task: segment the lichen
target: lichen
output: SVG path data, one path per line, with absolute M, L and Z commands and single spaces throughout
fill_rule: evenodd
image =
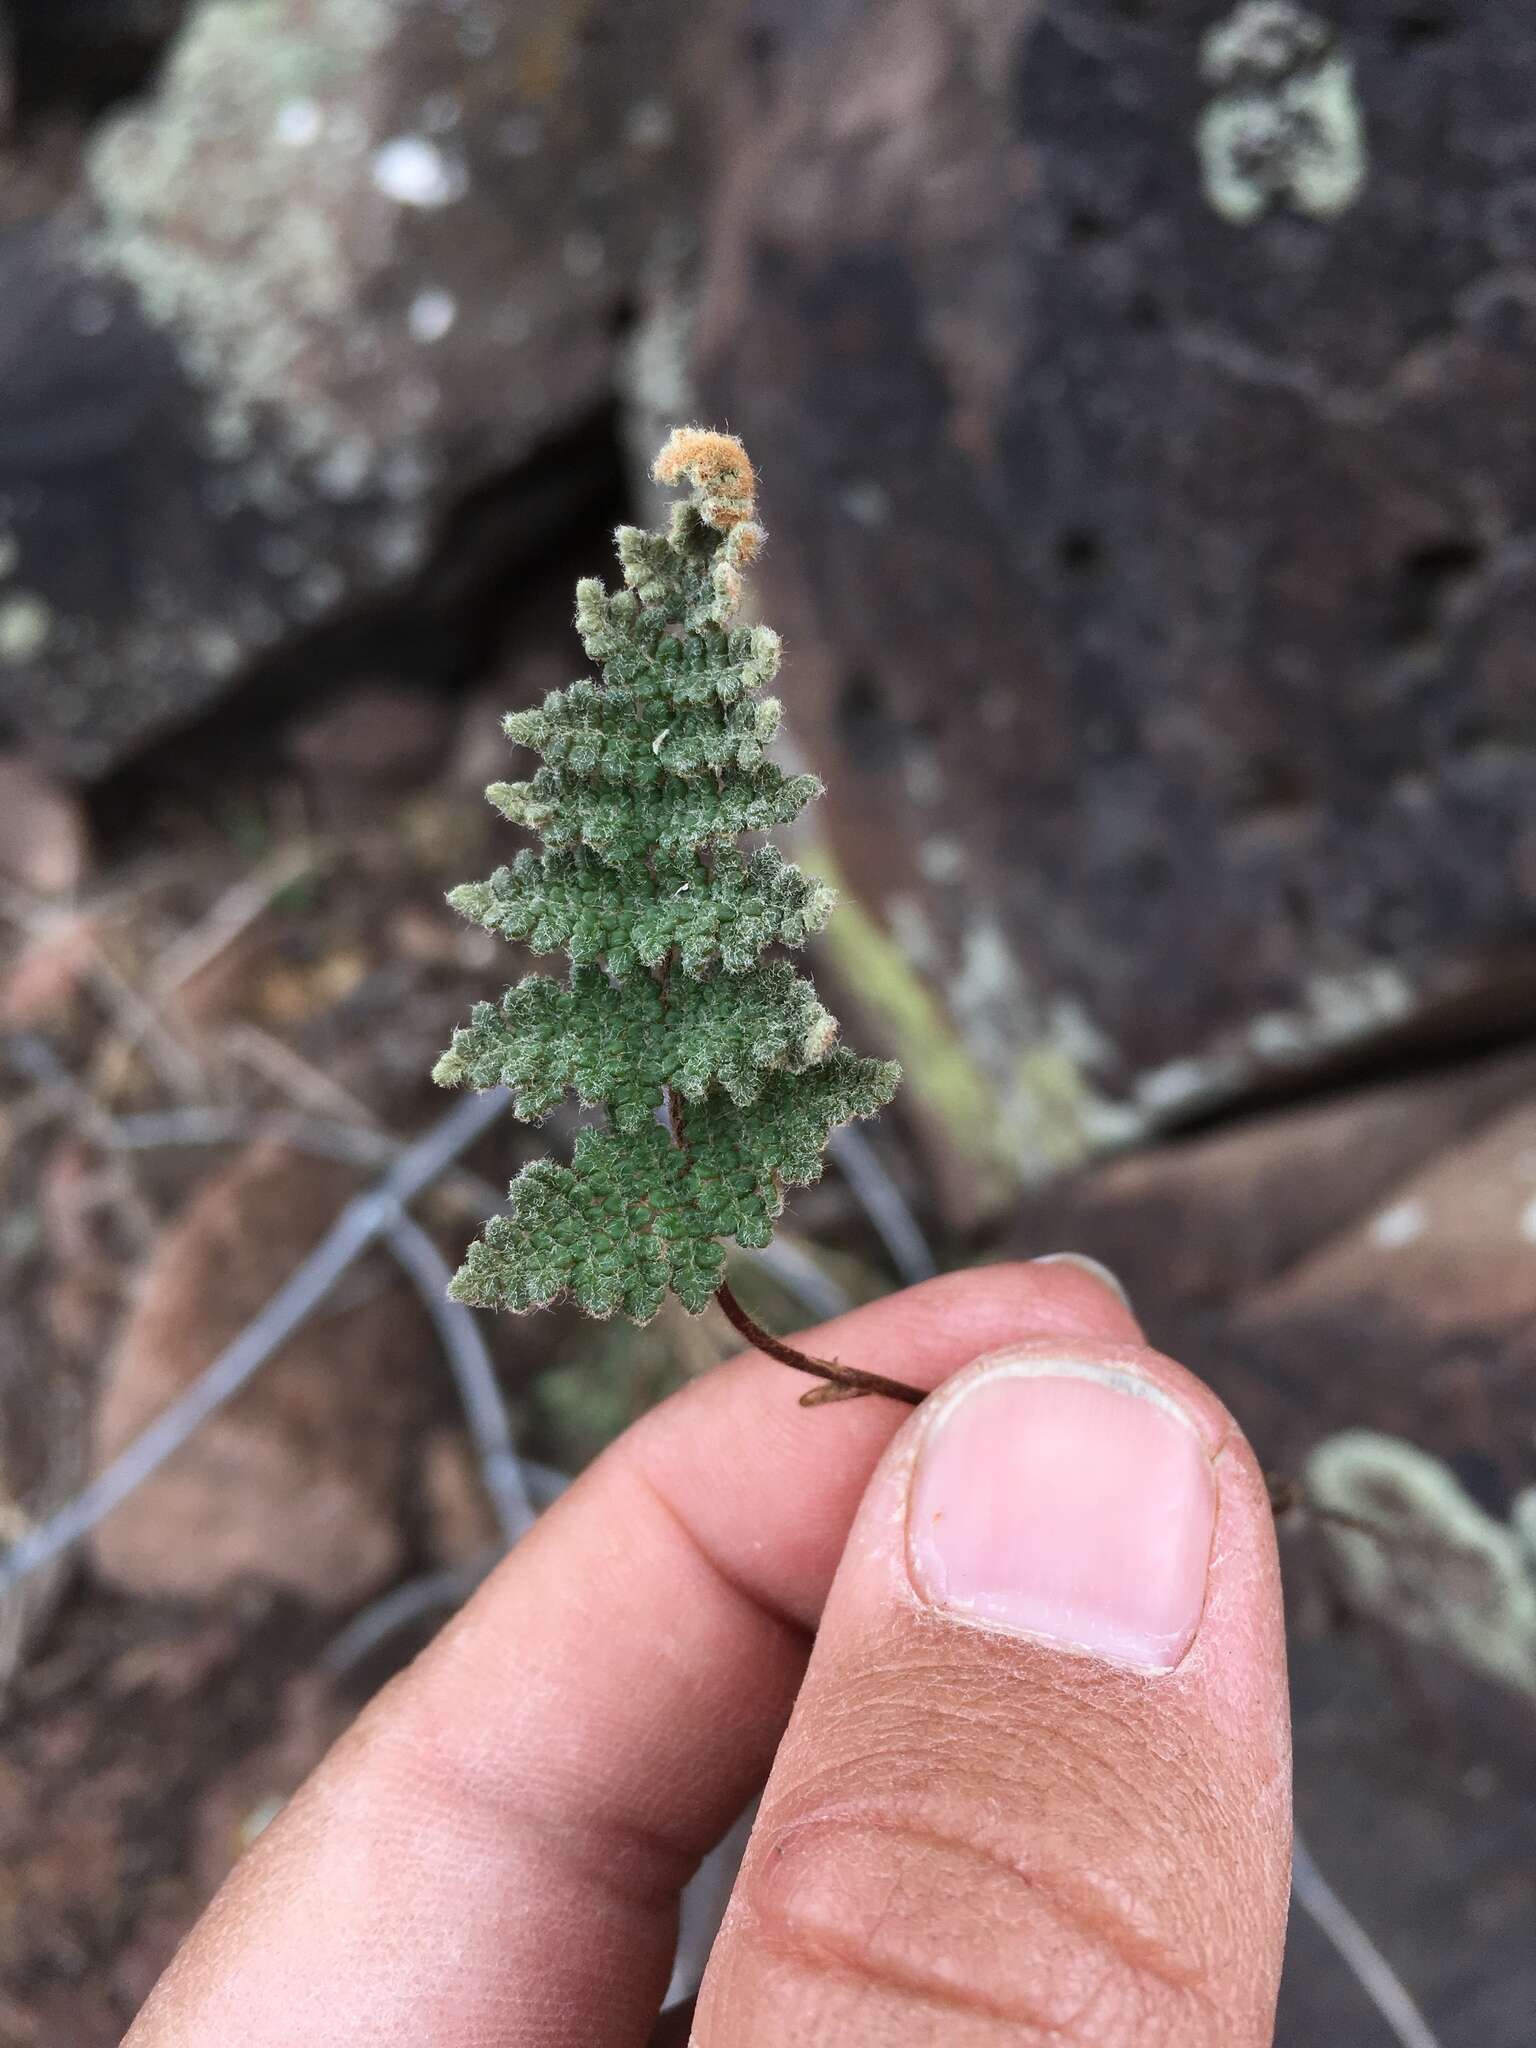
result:
M 958 1031 L 988 1082 L 998 1142 L 1010 1163 L 1016 1184 L 1034 1184 L 1081 1163 L 1091 1148 L 1088 1132 L 1094 1095 L 1068 1041 L 1055 1033 L 1054 1022 L 1036 999 L 1009 936 L 993 916 L 974 913 L 961 930 L 958 968 L 949 985 L 949 1009 Z
M 54 616 L 44 600 L 29 592 L 17 591 L 0 602 L 0 661 L 8 665 L 23 665 L 37 660 L 49 645 L 54 629 Z
M 257 414 L 271 414 L 292 451 L 310 457 L 359 440 L 360 424 L 349 416 L 331 360 L 333 338 L 359 303 L 361 282 L 388 262 L 399 207 L 376 183 L 368 146 L 382 114 L 380 69 L 373 61 L 395 32 L 404 0 L 205 0 L 189 14 L 154 95 L 101 124 L 87 154 L 87 173 L 103 217 L 94 258 L 130 282 L 150 323 L 170 330 L 188 374 L 211 395 L 210 429 L 216 446 L 235 456 L 250 444 Z
M 450 204 L 467 189 L 463 167 L 428 137 L 404 133 L 390 138 L 373 154 L 371 175 L 375 189 L 398 205 L 431 211 Z
M 897 944 L 845 883 L 833 854 L 817 840 L 796 848 L 802 866 L 837 892 L 839 910 L 822 938 L 823 948 L 845 986 L 858 992 L 859 1001 L 903 1065 L 910 1092 L 942 1125 L 960 1155 L 975 1164 L 989 1199 L 999 1199 L 1017 1180 L 1017 1167 L 1000 1143 L 996 1106 L 989 1082 L 947 1017 L 935 992 L 912 967 Z
M 1428 1225 L 1428 1213 L 1423 1202 L 1416 1199 L 1404 1199 L 1379 1212 L 1372 1220 L 1368 1229 L 1370 1240 L 1379 1250 L 1392 1251 L 1403 1249 L 1421 1239 Z
M 1103 1141 L 1125 1141 L 1124 1118 L 1091 1086 L 1069 1027 L 1039 1016 L 1007 939 L 995 922 L 977 918 L 961 936 L 959 965 L 942 1000 L 921 968 L 941 973 L 937 944 L 913 898 L 892 898 L 887 906 L 893 929 L 888 931 L 848 887 L 829 848 L 820 843 L 801 849 L 802 863 L 838 891 L 840 909 L 822 941 L 843 981 L 857 993 L 904 1066 L 909 1092 L 945 1132 L 946 1141 L 974 1171 L 976 1203 L 984 1209 L 1079 1163 Z
M 1202 76 L 1217 90 L 1198 122 L 1197 140 L 1206 197 L 1220 216 L 1237 225 L 1253 223 L 1278 203 L 1318 220 L 1338 216 L 1357 200 L 1366 182 L 1367 152 L 1350 59 L 1338 47 L 1330 24 L 1288 0 L 1246 0 L 1205 35 L 1201 52 Z
M 1327 1439 L 1314 1450 L 1305 1466 L 1305 1493 L 1311 1502 L 1369 1525 L 1379 1536 L 1323 1519 L 1319 1523 L 1335 1561 L 1344 1598 L 1354 1610 L 1447 1652 L 1487 1677 L 1536 1698 L 1536 1574 L 1521 1530 L 1484 1512 L 1444 1463 L 1403 1440 L 1367 1430 L 1350 1430 Z

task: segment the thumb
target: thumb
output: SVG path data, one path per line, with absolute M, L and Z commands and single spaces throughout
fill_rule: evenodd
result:
M 1053 1338 L 983 1358 L 930 1399 L 893 1442 L 864 1497 L 701 1995 L 693 2039 L 699 2048 L 780 2048 L 780 2044 L 1055 2044 L 1055 2048 L 1254 2048 L 1271 2040 L 1289 1880 L 1289 1753 L 1282 1612 L 1271 1512 L 1255 1458 L 1217 1399 L 1177 1365 L 1141 1348 Z

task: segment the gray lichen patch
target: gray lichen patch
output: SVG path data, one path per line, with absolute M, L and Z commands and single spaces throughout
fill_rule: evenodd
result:
M 54 621 L 51 610 L 40 597 L 24 591 L 17 591 L 0 601 L 0 664 L 19 665 L 37 660 L 47 648 L 53 635 Z
M 397 28 L 401 0 L 311 0 L 299 9 L 282 0 L 206 0 L 190 14 L 155 96 L 103 125 L 88 155 L 88 173 L 104 219 L 96 253 L 103 266 L 129 279 L 150 322 L 171 332 L 186 370 L 211 396 L 210 422 L 217 446 L 236 456 L 249 444 L 256 414 L 271 415 L 292 451 L 313 457 L 358 433 L 339 396 L 332 340 L 359 301 L 360 284 L 388 260 L 399 206 L 377 184 L 371 150 L 379 121 L 377 58 Z
M 1288 0 L 1247 0 L 1206 34 L 1201 51 L 1202 75 L 1217 91 L 1200 120 L 1197 136 L 1205 193 L 1214 210 L 1236 225 L 1252 223 L 1278 203 L 1320 220 L 1337 216 L 1354 203 L 1365 185 L 1368 153 L 1349 58 L 1338 47 L 1330 24 Z
M 1308 1500 L 1368 1526 L 1375 1534 L 1324 1520 L 1320 1524 L 1335 1560 L 1345 1598 L 1356 1611 L 1452 1654 L 1477 1672 L 1536 1697 L 1536 1573 L 1521 1531 L 1484 1513 L 1442 1462 L 1399 1438 L 1355 1429 L 1325 1440 L 1306 1461 L 1305 1484 Z

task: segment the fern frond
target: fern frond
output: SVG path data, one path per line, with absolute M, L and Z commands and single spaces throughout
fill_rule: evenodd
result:
M 657 478 L 691 486 L 663 534 L 622 527 L 615 538 L 625 587 L 613 593 L 591 578 L 577 585 L 577 627 L 602 679 L 580 681 L 505 719 L 508 739 L 543 758 L 529 779 L 496 784 L 486 793 L 505 817 L 542 837 L 484 882 L 461 885 L 449 898 L 461 913 L 509 939 L 570 958 L 565 982 L 534 974 L 473 1012 L 433 1071 L 440 1084 L 509 1088 L 519 1116 L 536 1121 L 569 1094 L 604 1113 L 603 1127 L 582 1131 L 568 1166 L 538 1160 L 513 1182 L 508 1212 L 491 1220 L 453 1283 L 459 1300 L 524 1310 L 568 1296 L 590 1314 L 650 1318 L 670 1289 L 696 1313 L 720 1285 L 726 1237 L 752 1247 L 768 1243 L 787 1188 L 817 1178 L 830 1129 L 890 1101 L 899 1070 L 847 1052 L 809 980 L 765 950 L 803 945 L 831 914 L 832 893 L 768 846 L 745 852 L 734 841 L 788 822 L 822 791 L 814 775 L 788 775 L 766 756 L 779 722 L 779 703 L 758 695 L 779 669 L 781 645 L 769 628 L 731 626 L 743 570 L 762 545 L 751 464 L 735 439 L 692 428 L 675 431 L 656 463 Z

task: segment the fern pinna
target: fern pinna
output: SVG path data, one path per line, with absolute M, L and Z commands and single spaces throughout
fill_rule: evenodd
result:
M 690 486 L 664 532 L 618 529 L 623 589 L 578 583 L 576 625 L 602 680 L 578 682 L 505 719 L 507 737 L 544 758 L 531 780 L 494 784 L 486 794 L 506 818 L 539 834 L 544 845 L 449 897 L 460 912 L 509 939 L 570 956 L 565 982 L 534 974 L 475 1010 L 433 1072 L 442 1085 L 507 1086 L 522 1119 L 539 1120 L 569 1091 L 604 1118 L 578 1135 L 569 1167 L 544 1159 L 526 1166 L 452 1283 L 459 1301 L 524 1311 L 569 1296 L 587 1313 L 650 1319 L 670 1289 L 696 1314 L 717 1294 L 740 1328 L 763 1340 L 723 1286 L 724 1238 L 750 1248 L 768 1244 L 786 1187 L 817 1179 L 829 1131 L 890 1101 L 900 1070 L 845 1050 L 811 983 L 771 948 L 800 948 L 832 912 L 832 893 L 764 843 L 745 851 L 737 841 L 790 822 L 822 789 L 815 776 L 785 773 L 768 755 L 781 707 L 760 694 L 779 668 L 780 639 L 765 626 L 733 626 L 743 571 L 765 539 L 754 519 L 756 478 L 739 440 L 693 427 L 674 431 L 654 465 L 658 481 Z M 875 1390 L 873 1379 L 793 1354 L 788 1358 L 839 1382 L 826 1393 Z

